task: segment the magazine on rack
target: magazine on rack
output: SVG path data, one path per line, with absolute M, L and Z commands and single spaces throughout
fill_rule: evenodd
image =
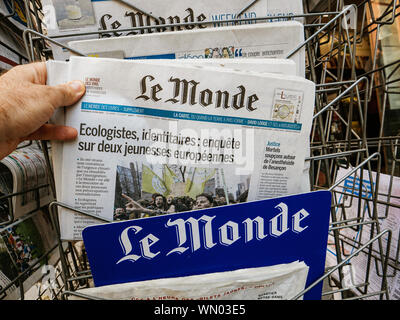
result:
M 303 290 L 304 290 L 308 273 L 308 266 L 303 262 L 296 261 L 292 263 L 266 267 L 242 269 L 231 271 L 181 277 L 150 280 L 105 286 L 94 288 L 82 289 L 78 291 L 79 293 L 101 298 L 116 300 L 159 300 L 163 299 L 174 300 L 266 300 L 288 300 L 294 297 Z
M 278 19 L 269 19 L 268 22 L 275 22 L 297 14 L 303 14 L 302 0 L 259 0 L 240 15 L 239 14 L 250 4 L 250 0 L 215 1 L 207 0 L 175 0 L 171 1 L 157 0 L 147 1 L 141 0 L 117 1 L 109 0 L 101 1 L 79 0 L 42 0 L 46 28 L 49 36 L 58 36 L 57 41 L 65 44 L 72 40 L 93 39 L 100 38 L 98 34 L 91 34 L 77 37 L 77 33 L 94 32 L 101 30 L 110 30 L 110 33 L 104 33 L 100 37 L 116 37 L 128 35 L 170 31 L 194 30 L 235 24 L 232 22 L 224 24 L 220 22 L 240 18 L 252 19 L 241 23 L 246 24 L 256 23 L 255 18 L 271 16 L 282 16 Z M 69 51 L 51 44 L 55 60 L 66 60 L 70 55 Z M 144 28 L 150 26 L 174 24 L 186 23 L 186 25 L 174 27 L 152 28 Z M 136 27 L 143 27 L 138 31 L 119 31 Z M 216 23 L 201 23 L 208 21 Z
M 22 148 L 15 151 L 0 161 L 0 194 L 6 195 L 13 194 L 17 194 L 11 197 L 10 201 L 0 201 L 0 222 L 9 221 L 10 219 L 9 212 L 5 212 L 6 209 L 11 210 L 14 219 L 21 217 L 50 203 L 54 198 L 49 186 L 49 180 L 45 158 L 41 150 L 34 145 L 28 147 Z
M 25 30 L 27 27 L 27 19 L 25 9 L 25 5 L 24 1 L 12 0 L 2 0 L 4 1 L 0 1 L 0 16 L 5 17 L 9 17 L 8 19 L 14 26 L 20 30 Z
M 311 128 L 315 88 L 313 83 L 301 77 L 209 67 L 200 68 L 188 65 L 173 65 L 160 61 L 148 62 L 72 57 L 68 67 L 70 78 L 85 81 L 87 88 L 86 96 L 76 105 L 65 109 L 65 124 L 77 128 L 79 133 L 77 141 L 63 144 L 60 200 L 73 207 L 111 221 L 121 216 L 137 217 L 168 212 L 167 208 L 162 208 L 152 201 L 152 196 L 157 193 L 176 202 L 172 212 L 191 209 L 196 197 L 206 192 L 213 195 L 214 199 L 201 198 L 193 208 L 209 201 L 223 204 L 269 198 L 309 191 L 308 173 L 304 169 L 304 160 L 308 153 L 308 138 Z M 79 240 L 84 227 L 99 221 L 62 209 L 60 219 L 62 238 Z
M 131 59 L 181 59 L 223 58 L 227 59 L 240 58 L 284 58 L 304 41 L 304 28 L 302 24 L 296 21 L 288 21 L 275 23 L 214 28 L 200 30 L 160 33 L 91 40 L 73 41 L 69 42 L 70 47 L 85 55 Z M 303 47 L 290 58 L 296 63 L 298 76 L 305 76 L 305 51 Z
M 25 217 L 5 227 L 0 227 L 0 298 L 7 300 L 16 300 L 20 298 L 20 290 L 16 290 L 20 285 L 20 281 L 13 282 L 19 275 L 22 282 L 23 280 L 24 291 L 29 290 L 37 281 L 43 277 L 40 266 L 45 263 L 41 258 L 48 252 L 54 248 L 57 242 L 56 234 L 51 222 L 47 211 L 38 210 L 31 215 Z M 22 272 L 25 275 L 21 276 Z
M 27 62 L 25 49 L 23 45 L 15 39 L 14 34 L 10 33 L 8 29 L 0 25 L 0 70 L 8 70 L 17 65 Z

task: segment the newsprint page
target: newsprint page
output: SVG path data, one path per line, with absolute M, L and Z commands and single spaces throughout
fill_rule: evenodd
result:
M 66 108 L 64 121 L 66 125 L 77 128 L 79 135 L 77 141 L 65 143 L 62 148 L 62 168 L 55 171 L 57 185 L 61 185 L 58 195 L 61 201 L 75 208 L 112 221 L 122 213 L 132 218 L 168 213 L 168 208 L 150 207 L 153 194 L 161 194 L 164 198 L 175 200 L 175 212 L 201 208 L 201 204 L 211 200 L 199 196 L 205 193 L 212 194 L 221 203 L 226 204 L 257 200 L 310 191 L 308 173 L 305 167 L 305 159 L 309 152 L 308 137 L 310 133 L 314 103 L 315 85 L 302 77 L 269 73 L 261 73 L 223 68 L 171 64 L 160 61 L 146 62 L 99 58 L 71 57 L 70 61 L 61 66 L 69 71 L 69 79 L 85 81 L 87 91 L 83 99 L 74 106 Z M 80 240 L 83 228 L 99 221 L 63 208 L 60 215 L 61 237 L 66 240 Z M 55 77 L 51 74 L 56 68 L 49 68 L 49 77 Z M 123 212 L 128 201 L 131 206 Z
M 175 59 L 179 60 L 218 59 L 230 60 L 235 59 L 262 59 L 285 58 L 304 41 L 304 26 L 296 21 L 286 21 L 264 24 L 236 26 L 230 26 L 191 31 L 168 32 L 91 40 L 71 41 L 67 44 L 82 54 L 92 56 L 125 59 Z M 297 75 L 305 77 L 305 51 L 304 46 L 290 57 L 296 64 Z
M 309 268 L 304 262 L 296 261 L 291 263 L 257 268 L 242 269 L 231 271 L 190 276 L 142 281 L 104 286 L 79 290 L 79 293 L 106 299 L 119 300 L 235 300 L 288 300 L 294 297 L 305 288 Z
M 276 16 L 276 19 L 265 19 L 260 22 L 272 22 L 283 21 L 294 15 L 303 14 L 303 5 L 302 0 L 259 0 L 246 10 L 244 10 L 249 4 L 250 0 L 232 0 L 226 1 L 204 0 L 132 0 L 126 1 L 104 0 L 99 1 L 83 0 L 76 1 L 56 0 L 42 0 L 46 28 L 50 37 L 59 35 L 58 41 L 66 45 L 69 41 L 138 35 L 169 32 L 193 31 L 224 26 L 232 26 L 254 24 L 259 22 L 258 18 Z M 51 44 L 55 60 L 66 61 L 70 55 L 69 51 L 58 46 Z M 111 32 L 104 32 L 100 35 L 94 32 L 109 30 Z M 235 22 L 234 19 L 247 19 L 241 22 Z M 141 28 L 138 30 L 128 30 L 131 28 Z M 170 26 L 174 24 L 184 24 L 177 26 Z M 161 25 L 168 26 L 156 28 Z

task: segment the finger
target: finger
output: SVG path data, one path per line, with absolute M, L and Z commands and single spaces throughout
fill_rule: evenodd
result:
M 124 194 L 121 194 L 123 198 L 124 198 L 130 202 L 132 202 L 133 204 L 134 200 L 128 196 Z
M 74 104 L 80 100 L 86 91 L 84 83 L 80 81 L 72 81 L 65 84 L 54 86 L 40 86 L 40 89 L 44 90 L 44 93 L 51 105 L 55 108 L 66 106 L 70 106 Z
M 11 69 L 2 76 L 11 80 L 26 81 L 36 84 L 46 85 L 47 74 L 46 63 L 44 62 L 37 62 L 28 64 L 16 66 Z
M 45 124 L 37 130 L 28 136 L 21 140 L 49 140 L 66 141 L 75 139 L 77 137 L 78 133 L 76 129 L 71 127 L 57 125 L 49 124 Z

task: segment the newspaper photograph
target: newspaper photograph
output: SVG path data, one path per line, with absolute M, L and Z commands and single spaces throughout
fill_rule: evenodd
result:
M 240 14 L 249 4 L 249 0 L 232 0 L 228 2 L 205 0 L 198 1 L 190 0 L 175 0 L 166 2 L 162 0 L 144 1 L 123 1 L 105 0 L 101 1 L 79 0 L 42 0 L 45 23 L 49 36 L 60 36 L 65 35 L 66 37 L 56 38 L 60 42 L 66 44 L 71 40 L 93 39 L 105 37 L 115 37 L 148 33 L 188 30 L 196 30 L 229 25 L 246 24 L 253 24 L 259 21 L 254 18 L 273 16 L 280 16 L 281 18 L 265 20 L 262 22 L 274 22 L 287 20 L 291 16 L 303 13 L 303 7 L 302 0 L 259 0 L 247 10 Z M 68 50 L 51 44 L 55 60 L 66 61 L 71 54 Z M 94 32 L 99 30 L 110 30 L 110 33 L 95 34 L 83 36 L 76 36 L 77 33 Z M 157 25 L 186 24 L 182 26 L 156 28 Z M 243 22 L 234 23 L 232 20 L 240 18 L 250 19 Z M 142 29 L 134 31 L 118 31 L 138 27 Z M 230 19 L 230 23 L 221 23 Z M 206 21 L 214 22 L 216 23 L 202 23 Z M 93 18 L 96 23 L 92 24 Z
M 49 186 L 49 179 L 46 162 L 43 153 L 33 145 L 25 148 L 18 149 L 0 161 L 0 192 L 4 195 L 17 194 L 11 197 L 8 207 L 12 209 L 14 219 L 22 216 L 48 204 L 55 199 Z M 2 219 L 8 220 L 3 211 Z M 4 207 L 4 201 L 2 201 Z
M 304 26 L 296 21 L 287 21 L 266 24 L 246 25 L 231 27 L 230 26 L 200 30 L 158 33 L 91 40 L 72 41 L 67 44 L 82 54 L 97 57 L 133 59 L 211 59 L 258 58 L 278 58 L 283 59 L 304 41 Z M 290 58 L 296 63 L 297 75 L 305 77 L 305 49 L 302 48 Z
M 92 26 L 96 24 L 93 8 L 92 4 L 90 0 L 51 0 L 54 6 L 57 24 L 60 30 L 69 29 L 76 29 L 82 27 Z
M 79 293 L 110 300 L 227 300 L 289 300 L 305 289 L 305 286 L 309 267 L 303 262 L 296 261 L 291 263 L 259 268 L 242 269 L 231 271 L 182 277 L 159 279 L 112 285 L 78 290 Z
M 63 143 L 63 155 L 60 200 L 74 208 L 112 221 L 115 216 L 135 216 L 162 214 L 168 211 L 160 202 L 175 201 L 175 210 L 184 207 L 177 203 L 180 199 L 188 210 L 201 206 L 236 203 L 310 191 L 308 173 L 305 169 L 305 158 L 308 154 L 308 141 L 314 104 L 314 84 L 301 77 L 276 74 L 238 71 L 221 68 L 200 68 L 187 65 L 173 66 L 160 62 L 148 63 L 111 59 L 71 57 L 68 77 L 84 81 L 87 89 L 86 96 L 76 105 L 66 109 L 65 124 L 77 128 L 79 134 L 78 141 Z M 61 233 L 62 239 L 80 240 L 83 228 L 98 221 L 63 208 L 60 218 Z

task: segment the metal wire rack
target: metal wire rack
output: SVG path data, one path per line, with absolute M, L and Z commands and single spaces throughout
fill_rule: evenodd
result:
M 326 271 L 322 277 L 294 298 L 299 299 L 309 290 L 320 282 L 324 282 L 323 299 L 380 299 L 385 300 L 400 299 L 400 293 L 393 289 L 396 283 L 400 286 L 399 260 L 400 242 L 400 179 L 400 154 L 399 150 L 400 128 L 398 121 L 399 106 L 400 56 L 385 54 L 389 47 L 400 47 L 400 1 L 394 0 L 379 1 L 371 0 L 354 1 L 334 0 L 323 1 L 304 0 L 304 14 L 292 16 L 287 19 L 304 18 L 305 41 L 289 54 L 288 59 L 299 50 L 305 47 L 307 60 L 306 77 L 316 83 L 316 97 L 312 131 L 310 139 L 311 152 L 309 159 L 312 190 L 326 189 L 332 191 L 332 203 Z M 67 299 L 72 295 L 87 299 L 98 299 L 80 294 L 75 290 L 92 285 L 90 269 L 83 249 L 77 250 L 77 243 L 58 240 L 57 247 L 46 255 L 31 268 L 35 269 L 52 254 L 57 253 L 56 268 L 57 290 L 50 288 L 52 299 Z M 43 21 L 43 10 L 39 0 L 23 0 L 28 28 L 19 35 L 26 48 L 26 56 L 29 61 L 52 59 L 51 43 L 81 55 L 58 41 L 57 37 L 46 37 Z M 55 227 L 59 232 L 57 209 L 61 206 L 83 214 L 88 214 L 74 209 L 58 201 L 53 201 L 48 208 Z M 22 273 L 6 288 L 0 288 L 0 299 L 11 285 L 19 284 L 21 296 L 24 300 L 23 275 Z M 40 142 L 52 178 L 52 168 L 49 153 L 50 143 Z M 101 30 L 93 33 L 71 34 L 70 36 L 96 34 L 100 36 L 110 30 Z M 257 17 L 259 23 L 281 17 Z M 247 11 L 257 0 L 252 0 L 240 13 Z M 248 21 L 245 18 L 226 21 L 231 23 Z M 145 28 L 138 27 L 119 31 L 137 31 Z M 54 178 L 49 182 L 55 195 Z M 13 198 L 16 194 L 9 194 L 0 199 Z M 186 24 L 172 24 L 163 27 L 182 26 Z M 154 18 L 150 13 L 133 8 Z M 16 221 L 7 221 L 7 226 Z M 42 299 L 42 291 L 37 299 Z

